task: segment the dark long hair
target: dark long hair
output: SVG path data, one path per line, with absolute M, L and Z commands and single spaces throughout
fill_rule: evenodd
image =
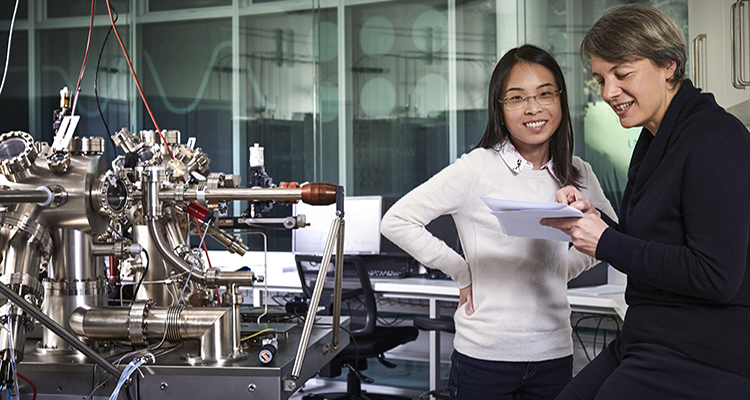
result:
M 573 131 L 568 102 L 567 91 L 563 74 L 558 64 L 552 55 L 546 51 L 533 45 L 524 45 L 507 52 L 499 61 L 493 72 L 489 87 L 488 110 L 488 122 L 485 131 L 476 148 L 492 148 L 504 141 L 509 139 L 510 133 L 503 122 L 504 116 L 503 105 L 498 102 L 504 98 L 509 76 L 514 66 L 520 63 L 531 63 L 543 66 L 553 74 L 557 85 L 561 92 L 559 100 L 562 108 L 562 119 L 556 132 L 551 136 L 549 149 L 556 174 L 563 185 L 572 185 L 581 189 L 580 176 L 580 171 L 572 165 L 573 141 Z

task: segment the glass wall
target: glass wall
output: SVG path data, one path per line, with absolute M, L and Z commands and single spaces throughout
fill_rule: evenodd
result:
M 371 195 L 400 196 L 448 164 L 448 33 L 447 4 L 445 0 L 436 1 L 379 3 L 346 7 L 348 39 L 346 60 L 347 86 L 350 90 L 352 155 L 352 186 L 349 191 L 352 195 Z
M 625 181 L 625 172 L 638 130 L 622 130 L 616 117 L 602 101 L 588 68 L 581 63 L 578 47 L 582 35 L 607 7 L 630 0 L 309 0 L 179 0 L 110 0 L 118 15 L 117 25 L 155 118 L 162 129 L 179 129 L 184 140 L 192 136 L 211 159 L 211 171 L 241 174 L 243 186 L 247 181 L 248 147 L 257 143 L 265 148 L 266 170 L 277 184 L 283 181 L 326 181 L 343 185 L 348 196 L 377 195 L 400 197 L 474 147 L 485 130 L 489 78 L 502 53 L 522 43 L 533 43 L 554 53 L 566 76 L 576 137 L 576 153 L 591 163 L 613 204 L 617 207 Z M 58 107 L 59 90 L 76 85 L 86 51 L 91 0 L 25 0 L 20 2 L 6 84 L 0 98 L 0 132 L 27 130 L 38 140 L 51 141 L 53 110 Z M 96 1 L 96 17 L 76 112 L 82 116 L 78 136 L 106 136 L 126 126 L 132 132 L 154 128 L 137 90 L 117 39 L 109 31 L 110 23 L 105 1 Z M 687 0 L 642 0 L 667 12 L 687 29 Z M 13 2 L 4 2 L 0 9 L 0 55 L 5 56 Z M 290 250 L 290 232 L 275 232 L 269 240 L 271 250 Z M 292 212 L 289 206 L 277 204 L 263 216 L 286 216 Z M 248 205 L 235 202 L 231 213 L 238 216 Z M 260 250 L 260 241 L 251 243 L 252 250 Z M 106 158 L 115 157 L 108 146 Z
M 583 36 L 588 29 L 606 9 L 614 5 L 634 2 L 617 0 L 541 0 L 526 2 L 525 12 L 526 42 L 536 44 L 550 51 L 555 57 L 565 74 L 575 135 L 575 153 L 591 164 L 604 191 L 617 212 L 627 180 L 627 169 L 632 151 L 640 132 L 639 128 L 626 129 L 621 127 L 618 118 L 602 100 L 598 85 L 591 75 L 590 65 L 586 65 L 581 62 L 579 46 Z M 659 9 L 677 21 L 683 28 L 686 42 L 688 41 L 687 0 L 636 1 L 650 5 Z

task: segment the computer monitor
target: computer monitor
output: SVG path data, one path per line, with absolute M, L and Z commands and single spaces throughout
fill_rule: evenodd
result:
M 382 198 L 378 196 L 365 196 L 361 197 L 345 197 L 344 202 L 344 255 L 380 255 L 381 242 L 380 225 L 382 214 Z M 293 230 L 292 252 L 296 254 L 323 256 L 323 254 L 332 223 L 336 215 L 336 208 L 335 204 L 327 206 L 315 206 L 301 203 L 294 206 L 294 215 L 304 214 L 309 227 Z
M 380 234 L 380 224 L 383 214 L 399 199 L 394 197 L 363 196 L 344 198 L 345 226 L 344 254 L 361 256 L 372 276 L 395 276 L 402 277 L 419 271 L 418 263 L 402 249 Z M 335 206 L 312 206 L 298 203 L 294 208 L 295 215 L 304 214 L 310 226 L 293 231 L 292 249 L 295 254 L 322 256 L 331 225 L 335 215 Z M 460 253 L 460 245 L 456 228 L 451 216 L 445 215 L 439 217 L 427 225 L 427 230 Z

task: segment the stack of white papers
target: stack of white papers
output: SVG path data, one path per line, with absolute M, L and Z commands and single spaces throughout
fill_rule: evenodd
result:
M 481 199 L 487 204 L 493 214 L 499 221 L 503 231 L 507 235 L 512 236 L 553 240 L 571 242 L 570 236 L 555 228 L 540 225 L 539 221 L 543 218 L 553 218 L 584 217 L 582 212 L 567 205 L 551 202 L 534 202 L 505 200 L 481 197 Z

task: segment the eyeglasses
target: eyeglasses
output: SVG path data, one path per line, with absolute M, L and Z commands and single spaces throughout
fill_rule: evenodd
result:
M 541 105 L 550 105 L 555 103 L 562 92 L 562 90 L 546 90 L 535 95 L 524 96 L 517 95 L 506 97 L 498 103 L 503 103 L 508 110 L 516 110 L 524 107 L 531 98 L 536 99 L 537 103 Z

